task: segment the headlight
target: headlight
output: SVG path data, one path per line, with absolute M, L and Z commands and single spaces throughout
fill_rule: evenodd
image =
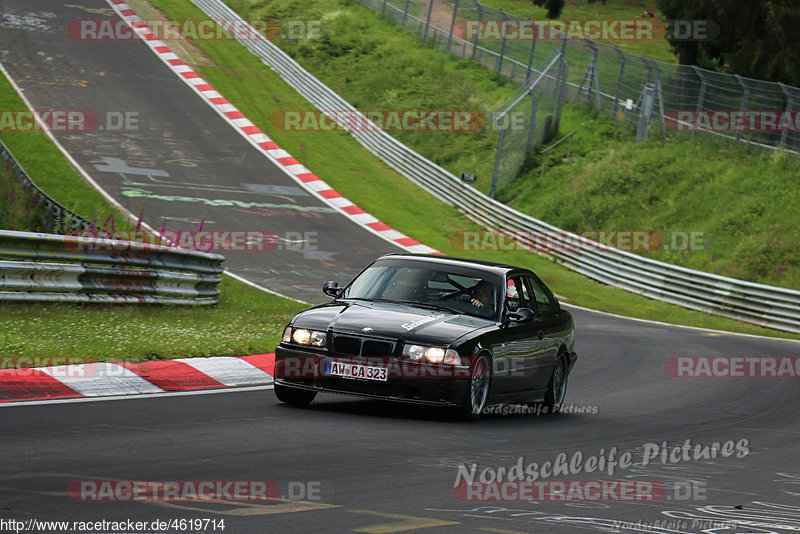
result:
M 291 327 L 287 327 L 282 338 L 284 342 L 292 341 L 295 343 L 302 345 L 309 345 L 323 347 L 326 345 L 326 333 L 324 332 L 304 329 L 292 329 Z
M 461 359 L 456 351 L 452 349 L 445 349 L 441 347 L 434 347 L 411 344 L 406 344 L 403 348 L 403 355 L 408 356 L 411 360 L 420 361 L 424 360 L 428 362 L 437 364 L 442 363 L 459 366 L 462 365 Z

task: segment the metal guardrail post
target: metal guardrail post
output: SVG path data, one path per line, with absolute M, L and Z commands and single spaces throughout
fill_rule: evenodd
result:
M 405 28 L 406 21 L 410 6 L 410 0 L 405 0 L 405 5 L 404 7 L 401 26 Z

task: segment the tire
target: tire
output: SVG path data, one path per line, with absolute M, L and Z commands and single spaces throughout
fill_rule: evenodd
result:
M 313 401 L 317 393 L 316 391 L 311 391 L 287 387 L 276 383 L 274 386 L 274 391 L 278 399 L 283 403 L 294 406 L 307 406 Z
M 545 399 L 543 404 L 548 413 L 558 413 L 565 399 L 566 393 L 568 374 L 568 368 L 565 356 L 559 356 L 555 366 L 545 395 Z
M 465 390 L 465 395 L 462 407 L 462 415 L 469 420 L 478 420 L 485 407 L 488 397 L 491 378 L 491 366 L 489 360 L 486 355 L 481 355 L 476 359 L 471 367 L 468 386 Z

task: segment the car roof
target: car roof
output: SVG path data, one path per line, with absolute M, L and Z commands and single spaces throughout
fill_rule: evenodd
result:
M 387 259 L 405 259 L 442 265 L 465 266 L 478 268 L 485 271 L 489 271 L 499 275 L 507 275 L 512 272 L 519 272 L 532 274 L 531 270 L 521 267 L 508 264 L 482 260 L 441 255 L 390 253 L 382 256 L 376 260 Z

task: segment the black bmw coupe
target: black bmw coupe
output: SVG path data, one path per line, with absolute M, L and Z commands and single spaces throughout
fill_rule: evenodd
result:
M 303 311 L 290 321 L 276 350 L 274 390 L 279 400 L 292 405 L 308 405 L 320 391 L 402 402 L 457 407 L 469 418 L 476 418 L 491 406 L 527 403 L 543 404 L 552 413 L 564 402 L 568 376 L 576 360 L 573 319 L 542 281 L 528 269 L 497 263 L 431 255 L 392 254 L 378 258 L 342 289 L 336 282 L 327 282 L 322 290 L 334 300 Z

